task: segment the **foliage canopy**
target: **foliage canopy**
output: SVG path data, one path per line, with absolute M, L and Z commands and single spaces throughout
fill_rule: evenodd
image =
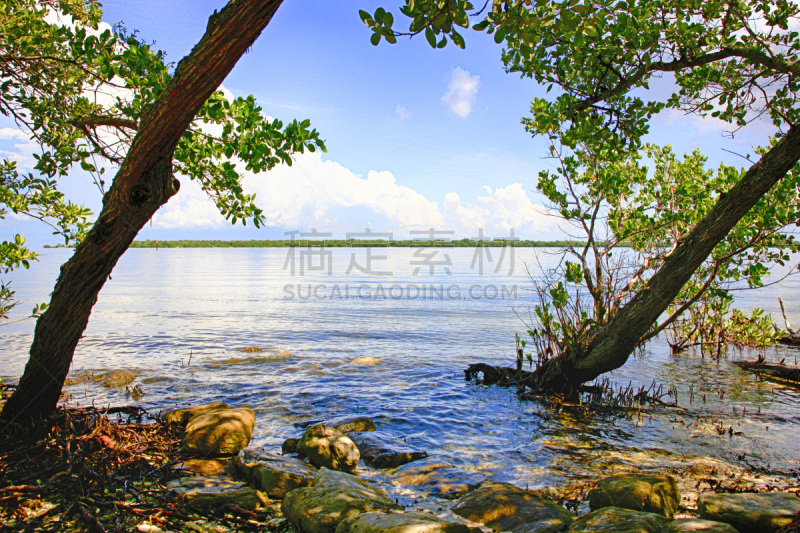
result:
M 100 27 L 101 7 L 95 0 L 8 0 L 0 5 L 0 113 L 13 119 L 20 130 L 37 142 L 41 152 L 34 154 L 36 164 L 28 173 L 19 173 L 16 161 L 3 160 L 0 193 L 0 217 L 9 212 L 47 220 L 68 244 L 82 241 L 90 225 L 90 211 L 67 200 L 58 189 L 58 179 L 78 168 L 90 173 L 101 192 L 106 193 L 106 173 L 122 164 L 135 135 L 150 109 L 174 75 L 163 54 L 119 27 L 114 31 Z M 173 154 L 173 172 L 197 181 L 227 219 L 260 226 L 264 219 L 253 194 L 247 194 L 242 186 L 242 169 L 259 173 L 281 163 L 292 165 L 292 153 L 326 148 L 308 120 L 285 123 L 266 117 L 252 96 L 229 99 L 219 90 L 209 98 L 179 142 Z M 37 255 L 26 247 L 21 235 L 0 245 L 0 268 L 5 272 L 28 264 Z M 12 305 L 13 291 L 3 285 L 1 313 L 4 317 Z

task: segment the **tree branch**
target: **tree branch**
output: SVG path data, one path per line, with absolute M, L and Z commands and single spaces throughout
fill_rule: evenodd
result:
M 769 68 L 780 73 L 800 76 L 800 65 L 795 61 L 787 61 L 778 57 L 771 56 L 759 50 L 743 47 L 727 47 L 715 52 L 691 58 L 682 58 L 678 60 L 669 62 L 659 61 L 641 66 L 632 73 L 630 77 L 620 79 L 620 83 L 609 89 L 599 92 L 595 95 L 584 99 L 575 104 L 574 109 L 580 111 L 594 107 L 597 103 L 611 99 L 625 94 L 648 74 L 654 72 L 674 72 L 706 65 L 733 57 L 744 58 Z

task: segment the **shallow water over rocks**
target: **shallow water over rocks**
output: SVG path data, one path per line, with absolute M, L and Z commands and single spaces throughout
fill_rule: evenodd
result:
M 474 249 L 440 249 L 436 260 L 450 259 L 450 276 L 438 262 L 432 277 L 427 266 L 415 274 L 415 249 L 382 249 L 371 252 L 384 258 L 376 269 L 393 272 L 387 278 L 348 269 L 354 258 L 364 265 L 366 252 L 364 248 L 325 250 L 331 270 L 306 268 L 301 274 L 287 249 L 139 249 L 127 251 L 101 294 L 76 355 L 72 373 L 77 376 L 122 369 L 134 374 L 145 395 L 136 402 L 121 388 L 107 388 L 92 380 L 78 380 L 67 388 L 75 404 L 137 404 L 151 410 L 216 401 L 253 408 L 257 414 L 253 443 L 278 452 L 283 441 L 303 434 L 299 423 L 341 416 L 370 416 L 381 430 L 451 465 L 523 487 L 568 493 L 584 481 L 636 470 L 696 476 L 730 482 L 744 469 L 763 473 L 758 479 L 749 474 L 739 482 L 769 483 L 769 472 L 800 473 L 800 391 L 761 380 L 735 366 L 730 361 L 755 358 L 752 353 L 731 353 L 717 362 L 694 355 L 672 356 L 664 342 L 656 342 L 612 376 L 613 382 L 637 387 L 655 382 L 678 390 L 678 408 L 651 408 L 634 417 L 584 416 L 516 399 L 513 390 L 476 385 L 463 380 L 463 369 L 470 363 L 513 364 L 514 332 L 523 332 L 533 297 L 523 263 L 538 253 L 545 264 L 548 258 L 541 249 L 516 249 L 513 267 L 477 269 Z M 14 273 L 13 284 L 26 309 L 48 297 L 61 263 L 69 257 L 70 250 L 46 250 L 31 272 Z M 0 328 L 0 378 L 14 380 L 23 369 L 34 326 L 32 320 Z M 789 300 L 800 288 L 799 280 L 791 279 L 740 300 L 741 308 L 764 307 L 780 321 L 776 298 L 783 294 L 794 322 L 800 324 L 800 302 Z M 800 350 L 786 347 L 766 351 L 767 360 L 794 362 Z M 366 474 L 389 486 L 392 482 L 380 472 Z M 414 499 L 414 494 L 396 494 L 397 498 Z

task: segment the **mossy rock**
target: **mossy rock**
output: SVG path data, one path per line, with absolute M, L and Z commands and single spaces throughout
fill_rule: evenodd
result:
M 672 518 L 677 511 L 680 501 L 680 496 L 676 481 L 671 476 L 640 474 L 621 474 L 608 477 L 600 481 L 596 488 L 589 493 L 590 508 L 594 511 L 604 507 L 614 507 L 661 514 L 668 518 Z

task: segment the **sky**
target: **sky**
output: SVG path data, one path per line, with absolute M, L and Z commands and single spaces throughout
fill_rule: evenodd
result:
M 138 239 L 280 239 L 288 232 L 317 230 L 338 239 L 362 231 L 391 232 L 395 238 L 406 238 L 416 231 L 434 229 L 454 238 L 485 236 L 499 238 L 511 236 L 538 240 L 564 238 L 556 218 L 548 214 L 544 198 L 535 190 L 538 172 L 552 167 L 545 140 L 528 135 L 519 121 L 529 114 L 531 100 L 546 93 L 535 81 L 504 72 L 500 58 L 501 47 L 488 36 L 469 31 L 465 51 L 452 45 L 433 51 L 424 38 L 399 39 L 397 44 L 370 45 L 370 33 L 357 14 L 360 8 L 372 12 L 379 6 L 394 10 L 399 25 L 406 21 L 396 12 L 400 2 L 369 0 L 286 0 L 250 51 L 244 55 L 222 86 L 234 96 L 254 95 L 266 114 L 287 121 L 309 118 L 326 143 L 329 152 L 298 155 L 293 165 L 245 178 L 245 189 L 255 193 L 268 223 L 264 228 L 229 224 L 191 180 L 181 176 L 181 189 L 141 232 Z M 103 21 L 138 30 L 140 38 L 165 51 L 169 62 L 178 62 L 203 35 L 209 15 L 226 3 L 222 0 L 105 1 Z M 667 110 L 654 120 L 649 141 L 673 146 L 679 154 L 700 148 L 712 164 L 743 164 L 742 156 L 764 142 L 770 130 L 757 124 L 729 138 L 722 123 Z M 7 120 L 0 120 L 0 156 L 16 158 L 23 169 L 32 165 L 35 146 Z M 0 223 L 0 241 L 20 232 L 35 246 L 60 243 L 42 223 L 10 216 Z M 67 197 L 99 213 L 102 197 L 88 175 L 77 170 L 60 184 Z M 668 79 L 652 85 L 652 92 L 667 95 L 671 88 Z

